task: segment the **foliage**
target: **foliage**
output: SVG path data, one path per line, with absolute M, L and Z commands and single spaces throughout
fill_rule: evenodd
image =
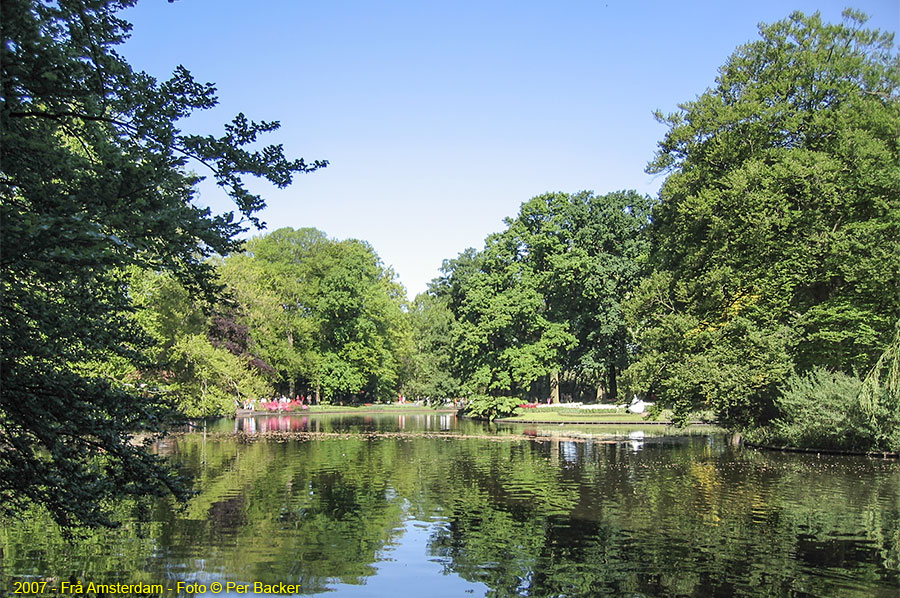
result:
M 513 414 L 522 403 L 522 399 L 518 397 L 502 396 L 477 395 L 467 399 L 465 409 L 467 414 L 474 417 L 486 418 L 491 421 L 498 417 L 505 417 Z
M 844 25 L 823 24 L 819 16 L 794 13 L 786 20 L 760 28 L 761 39 L 738 48 L 721 69 L 715 86 L 671 115 L 656 115 L 669 129 L 647 171 L 668 174 L 653 218 L 651 264 L 656 273 L 643 282 L 629 310 L 642 355 L 628 377 L 685 418 L 690 410 L 712 408 L 726 425 L 742 427 L 774 418 L 778 388 L 796 371 L 803 373 L 817 366 L 852 374 L 869 369 L 887 345 L 900 309 L 900 206 L 900 177 L 896 176 L 900 162 L 900 65 L 891 35 L 862 28 L 864 17 L 848 10 Z
M 226 254 L 240 246 L 234 236 L 245 227 L 230 214 L 216 216 L 192 203 L 198 177 L 187 170 L 190 161 L 207 166 L 248 222 L 258 224 L 255 214 L 265 203 L 244 187 L 243 175 L 262 176 L 280 187 L 290 183 L 293 174 L 317 169 L 326 163 L 286 159 L 279 145 L 248 151 L 260 135 L 278 128 L 275 122 L 252 122 L 240 113 L 220 136 L 184 135 L 177 122 L 216 103 L 214 86 L 196 82 L 184 67 L 178 67 L 171 78 L 161 83 L 145 73 L 134 71 L 113 49 L 126 38 L 130 27 L 115 12 L 134 3 L 129 0 L 77 0 L 58 2 L 3 1 L 0 17 L 3 101 L 0 110 L 0 217 L 3 223 L 0 322 L 3 392 L 0 401 L 0 512 L 18 512 L 31 503 L 43 504 L 60 524 L 111 525 L 104 499 L 125 495 L 186 494 L 177 476 L 144 448 L 129 441 L 135 430 L 161 431 L 173 407 L 154 393 L 137 392 L 101 377 L 91 365 L 107 361 L 138 362 L 146 339 L 129 315 L 133 309 L 126 270 L 130 265 L 173 274 L 190 292 L 217 290 L 206 258 L 215 253 Z
M 267 377 L 274 370 L 251 352 L 252 341 L 245 326 L 237 322 L 233 310 L 221 304 L 213 308 L 193 299 L 185 288 L 170 274 L 136 270 L 132 275 L 129 290 L 137 310 L 135 318 L 155 343 L 144 351 L 144 364 L 137 375 L 142 384 L 152 384 L 155 389 L 170 394 L 181 412 L 190 416 L 208 416 L 233 412 L 236 404 L 272 394 Z
M 327 399 L 365 397 L 385 400 L 395 397 L 400 383 L 401 366 L 409 349 L 409 329 L 403 313 L 404 293 L 390 269 L 384 267 L 371 246 L 358 240 L 334 241 L 318 230 L 282 228 L 248 242 L 246 253 L 227 258 L 222 267 L 222 276 L 246 312 L 246 322 L 261 357 L 275 369 L 278 381 L 291 395 L 303 388 Z
M 404 365 L 404 374 L 403 393 L 409 397 L 435 399 L 455 397 L 462 395 L 462 384 L 453 373 L 452 357 L 454 348 L 451 338 L 451 333 L 454 317 L 448 306 L 446 297 L 439 297 L 430 293 L 421 293 L 414 300 L 407 314 L 407 318 L 411 326 L 413 346 Z
M 900 450 L 900 411 L 885 409 L 881 412 L 873 412 L 865 407 L 859 398 L 862 382 L 857 378 L 838 372 L 831 372 L 822 368 L 816 368 L 806 374 L 792 376 L 779 394 L 777 406 L 781 415 L 766 428 L 752 431 L 747 438 L 770 444 L 817 448 L 864 451 L 877 450 Z
M 641 275 L 647 250 L 647 240 L 643 232 L 649 223 L 652 200 L 633 191 L 621 191 L 598 196 L 585 192 L 570 195 L 558 193 L 536 197 L 523 205 L 517 218 L 510 222 L 507 233 L 523 256 L 542 275 L 539 282 L 551 320 L 567 323 L 576 341 L 563 355 L 561 366 L 564 370 L 587 377 L 596 386 L 602 386 L 606 398 L 614 400 L 618 397 L 617 373 L 629 363 L 628 337 L 621 305 L 631 294 Z
M 641 273 L 647 247 L 643 232 L 649 221 L 650 199 L 630 191 L 597 196 L 587 191 L 575 194 L 554 193 L 536 197 L 523 204 L 517 217 L 506 221 L 507 230 L 488 237 L 483 252 L 470 250 L 444 264 L 443 277 L 434 281 L 430 290 L 455 316 L 450 328 L 453 370 L 469 392 L 528 392 L 535 381 L 561 369 L 608 389 L 611 397 L 616 395 L 616 375 L 629 360 L 628 336 L 621 308 L 622 301 L 629 296 Z
M 898 319 L 893 340 L 873 367 L 864 380 L 859 395 L 859 400 L 862 408 L 872 420 L 876 422 L 883 419 L 888 422 L 900 420 L 900 319 Z M 896 434 L 900 435 L 900 422 L 897 422 Z

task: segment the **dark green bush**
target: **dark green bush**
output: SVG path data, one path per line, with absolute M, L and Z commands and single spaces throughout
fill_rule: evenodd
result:
M 819 368 L 803 375 L 794 375 L 788 381 L 777 401 L 780 414 L 766 429 L 751 431 L 748 439 L 781 445 L 814 448 L 867 451 L 879 450 L 890 451 L 900 450 L 900 415 L 894 397 L 889 397 L 886 389 L 881 390 L 876 401 L 870 401 L 864 406 L 859 398 L 863 381 L 842 373 Z

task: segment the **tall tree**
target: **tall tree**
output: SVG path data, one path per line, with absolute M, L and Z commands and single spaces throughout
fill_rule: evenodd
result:
M 247 322 L 261 356 L 276 369 L 279 382 L 279 392 L 286 392 L 291 396 L 300 391 L 298 385 L 313 379 L 320 366 L 320 323 L 315 304 L 320 291 L 319 286 L 326 248 L 333 242 L 322 232 L 311 228 L 298 229 L 283 228 L 248 241 L 245 252 L 230 256 L 224 263 L 221 270 L 225 282 L 234 292 L 237 300 L 245 309 Z
M 82 364 L 116 356 L 137 360 L 143 338 L 130 315 L 133 308 L 127 285 L 127 265 L 170 272 L 190 290 L 217 290 L 205 258 L 214 253 L 226 254 L 240 246 L 235 236 L 248 223 L 259 224 L 256 214 L 265 203 L 243 185 L 243 175 L 262 176 L 278 186 L 288 185 L 295 173 L 313 171 L 326 163 L 286 159 L 279 145 L 249 152 L 245 147 L 279 126 L 274 122 L 252 122 L 240 113 L 220 136 L 183 135 L 176 124 L 194 111 L 216 106 L 215 87 L 199 83 L 180 65 L 166 82 L 133 70 L 113 49 L 125 39 L 131 26 L 115 14 L 133 0 L 74 0 L 50 1 L 6 0 L 0 6 L 2 97 L 0 118 L 0 215 L 3 223 L 0 328 L 2 391 L 0 398 L 0 512 L 16 512 L 29 503 L 43 504 L 60 524 L 110 525 L 104 500 L 125 495 L 184 494 L 184 487 L 170 468 L 129 439 L 136 430 L 160 430 L 171 411 L 169 404 L 93 375 Z M 219 185 L 234 199 L 243 220 L 228 214 L 216 216 L 192 203 L 199 177 L 186 170 L 192 161 L 208 168 Z
M 634 191 L 620 191 L 601 195 L 585 192 L 573 194 L 556 193 L 539 196 L 522 205 L 518 217 L 508 222 L 507 234 L 514 238 L 521 259 L 529 262 L 536 271 L 541 273 L 540 285 L 549 318 L 557 322 L 567 322 L 576 341 L 564 355 L 560 365 L 571 374 L 599 386 L 602 398 L 616 399 L 618 392 L 618 375 L 630 362 L 629 338 L 622 306 L 631 295 L 642 274 L 648 248 L 646 229 L 650 223 L 651 199 Z
M 142 356 L 146 362 L 139 365 L 138 370 L 129 373 L 131 378 L 159 392 L 166 392 L 172 397 L 179 411 L 190 416 L 206 416 L 233 413 L 236 406 L 247 400 L 272 394 L 269 376 L 274 370 L 257 356 L 247 327 L 240 319 L 240 306 L 223 302 L 211 306 L 194 297 L 170 274 L 136 270 L 129 280 L 129 293 L 137 310 L 135 318 L 141 327 L 154 341 L 153 345 L 145 349 Z
M 399 387 L 400 361 L 402 353 L 408 350 L 409 334 L 408 323 L 401 313 L 405 308 L 405 291 L 394 279 L 394 271 L 384 267 L 376 253 L 368 243 L 356 240 L 347 240 L 333 244 L 330 248 L 327 266 L 323 273 L 316 305 L 321 318 L 321 347 L 323 358 L 319 375 L 319 383 L 327 397 L 351 397 L 361 395 L 370 399 L 384 400 L 395 397 Z
M 401 362 L 409 347 L 409 329 L 403 313 L 405 299 L 402 287 L 394 281 L 394 273 L 383 265 L 370 245 L 357 240 L 333 241 L 319 230 L 283 228 L 249 241 L 246 253 L 228 258 L 223 268 L 225 280 L 234 287 L 238 298 L 246 305 L 251 332 L 262 356 L 276 368 L 282 381 L 293 391 L 298 384 L 325 398 L 354 398 L 362 393 L 370 398 L 388 399 L 398 390 Z
M 693 409 L 714 409 L 726 423 L 739 426 L 771 419 L 777 388 L 793 370 L 805 371 L 816 365 L 850 373 L 867 371 L 885 348 L 900 311 L 900 91 L 900 61 L 891 35 L 862 28 L 865 16 L 847 10 L 844 24 L 823 24 L 819 15 L 792 14 L 788 19 L 759 28 L 761 39 L 739 47 L 721 69 L 715 86 L 671 115 L 657 117 L 670 127 L 647 171 L 668 174 L 654 218 L 652 261 L 657 273 L 645 283 L 632 310 L 644 354 L 631 373 L 683 416 Z
M 517 217 L 506 220 L 507 230 L 488 237 L 483 252 L 470 251 L 444 265 L 445 276 L 432 284 L 432 293 L 443 299 L 454 314 L 453 349 L 458 374 L 475 391 L 526 393 L 534 381 L 550 374 L 550 393 L 557 397 L 561 369 L 608 390 L 608 396 L 615 397 L 618 374 L 628 362 L 627 332 L 621 304 L 630 294 L 639 277 L 647 246 L 644 230 L 649 223 L 651 200 L 632 191 L 597 196 L 590 192 L 545 194 L 524 202 Z
M 500 234 L 488 236 L 484 250 L 476 255 L 470 252 L 445 265 L 445 281 L 434 286 L 438 293 L 448 292 L 450 304 L 454 310 L 455 320 L 451 329 L 454 369 L 468 393 L 525 394 L 533 382 L 558 366 L 562 349 L 574 341 L 565 323 L 553 322 L 546 318 L 544 299 L 539 288 L 539 276 L 528 263 L 517 260 L 509 239 Z M 459 276 L 454 268 L 460 268 Z
M 413 346 L 405 365 L 403 392 L 408 396 L 432 399 L 441 399 L 461 396 L 461 383 L 453 373 L 453 365 L 452 358 L 454 347 L 450 337 L 454 319 L 453 314 L 447 305 L 447 299 L 427 292 L 418 295 L 411 305 L 407 316 L 411 325 Z

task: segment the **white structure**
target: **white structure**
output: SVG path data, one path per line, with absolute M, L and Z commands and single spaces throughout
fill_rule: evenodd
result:
M 654 403 L 649 403 L 639 399 L 636 394 L 628 408 L 629 412 L 637 414 L 644 413 L 647 408 L 651 407 Z

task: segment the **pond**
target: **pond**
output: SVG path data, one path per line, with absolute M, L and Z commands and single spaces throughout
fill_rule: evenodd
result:
M 274 416 L 223 421 L 171 438 L 161 449 L 194 477 L 198 494 L 182 511 L 167 500 L 154 505 L 148 524 L 132 519 L 119 529 L 95 533 L 71 543 L 65 541 L 38 515 L 0 530 L 0 593 L 11 590 L 13 580 L 41 579 L 58 589 L 63 581 L 161 584 L 167 597 L 187 593 L 178 582 L 200 584 L 213 596 L 253 595 L 255 589 L 301 595 L 413 597 L 786 596 L 897 597 L 900 592 L 900 465 L 895 461 L 760 452 L 731 445 L 724 434 L 706 429 L 689 434 L 661 426 L 608 428 L 486 424 L 458 420 L 451 414 Z M 262 437 L 261 428 L 283 431 Z

